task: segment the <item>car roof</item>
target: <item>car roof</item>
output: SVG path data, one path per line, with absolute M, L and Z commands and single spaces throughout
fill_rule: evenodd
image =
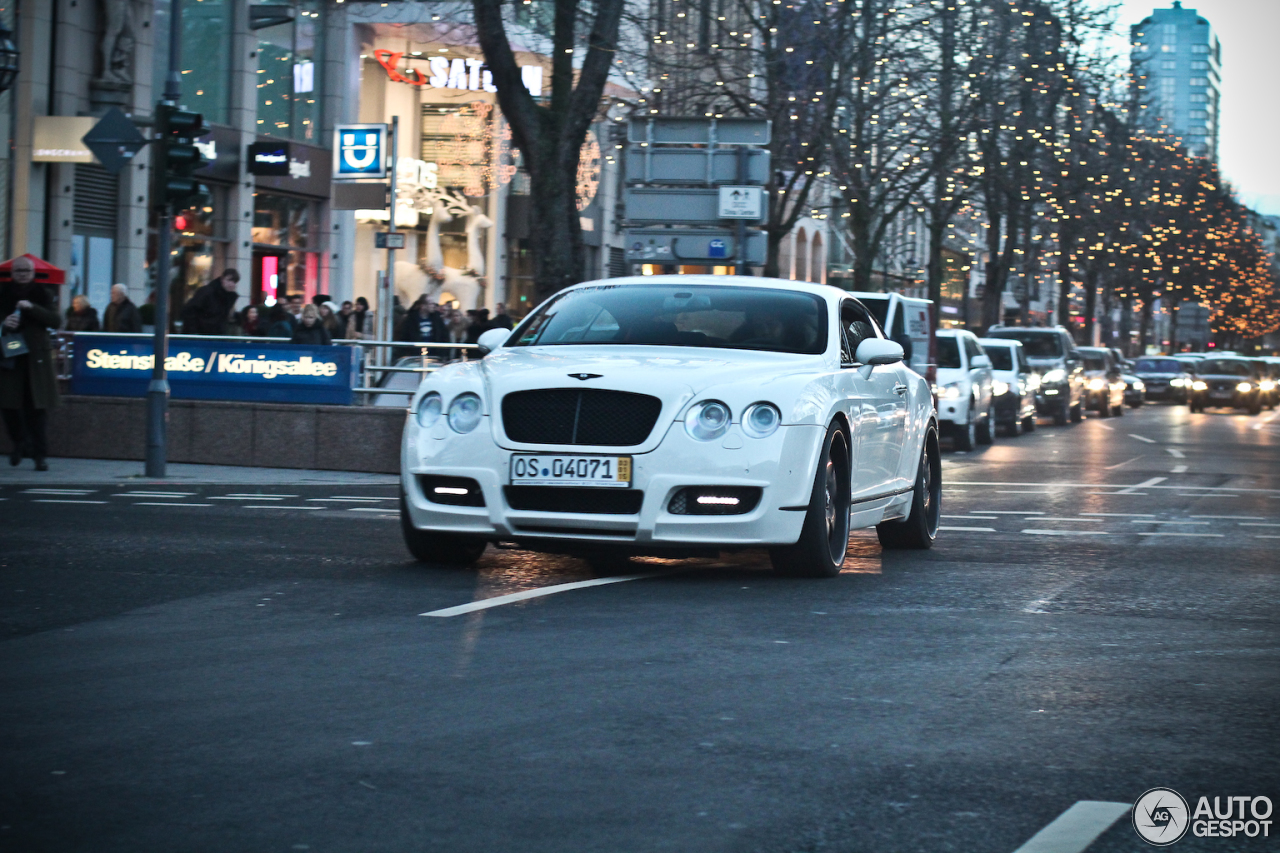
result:
M 1100 354 L 1105 353 L 1109 353 L 1112 351 L 1108 348 L 1099 346 L 1097 347 L 1091 346 L 1081 346 L 1076 348 L 1081 352 L 1092 353 L 1096 353 Z
M 984 345 L 992 345 L 1013 348 L 1020 348 L 1023 346 L 1022 342 L 1015 339 L 1007 338 L 979 338 L 979 342 Z
M 966 329 L 951 328 L 953 329 L 938 329 L 935 336 L 949 337 L 967 335 L 975 337 L 974 333 Z
M 668 274 L 666 275 L 634 276 L 594 280 L 580 283 L 567 288 L 560 292 L 604 286 L 629 286 L 662 284 L 666 285 L 755 287 L 765 289 L 776 289 L 805 292 L 831 299 L 851 297 L 850 293 L 834 286 L 809 282 L 760 277 L 701 274 Z

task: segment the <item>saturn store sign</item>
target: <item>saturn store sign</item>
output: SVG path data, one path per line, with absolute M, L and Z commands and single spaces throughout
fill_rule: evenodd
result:
M 385 71 L 389 80 L 427 88 L 454 89 L 495 93 L 497 89 L 493 82 L 491 73 L 482 59 L 439 56 L 423 57 L 426 69 L 410 66 L 402 70 L 398 66 L 405 53 L 384 49 L 373 50 L 373 56 Z M 533 97 L 541 97 L 543 88 L 543 69 L 541 65 L 520 66 L 522 81 Z
M 352 349 L 348 347 L 262 344 L 246 345 L 235 342 L 200 342 L 175 339 L 165 365 L 174 399 L 242 400 L 347 405 L 352 403 Z M 80 333 L 75 339 L 71 386 L 73 394 L 145 397 L 154 362 L 152 340 Z

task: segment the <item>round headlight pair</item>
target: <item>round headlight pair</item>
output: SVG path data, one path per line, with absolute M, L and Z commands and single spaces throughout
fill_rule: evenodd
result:
M 685 427 L 690 436 L 701 441 L 712 441 L 726 434 L 732 423 L 732 414 L 728 406 L 720 401 L 702 401 L 691 408 L 685 418 Z M 771 403 L 759 402 L 751 405 L 744 411 L 741 425 L 744 432 L 751 438 L 765 438 L 774 433 L 780 425 L 781 419 L 780 411 Z
M 454 398 L 448 407 L 447 420 L 450 426 L 456 433 L 465 434 L 471 432 L 479 425 L 482 415 L 482 405 L 479 397 L 472 393 L 464 393 Z M 434 426 L 439 420 L 443 411 L 442 397 L 436 392 L 430 392 L 420 399 L 416 412 L 416 419 L 421 428 L 428 429 Z

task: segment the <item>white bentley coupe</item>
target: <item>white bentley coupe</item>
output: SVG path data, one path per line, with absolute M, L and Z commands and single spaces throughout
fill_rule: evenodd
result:
M 538 307 L 514 331 L 492 330 L 480 339 L 490 352 L 481 360 L 453 363 L 427 376 L 413 398 L 402 441 L 402 529 L 412 556 L 427 562 L 470 565 L 492 541 L 516 542 L 529 549 L 575 554 L 606 563 L 637 554 L 691 556 L 749 547 L 768 547 L 776 572 L 796 576 L 831 576 L 840 572 L 851 528 L 875 526 L 885 548 L 929 548 L 939 520 L 941 475 L 936 415 L 927 382 L 903 363 L 903 347 L 888 339 L 864 305 L 832 286 L 758 278 L 687 275 L 611 279 L 569 287 Z

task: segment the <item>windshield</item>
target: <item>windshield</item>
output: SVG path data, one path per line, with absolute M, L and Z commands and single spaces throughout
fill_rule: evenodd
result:
M 603 285 L 570 291 L 552 300 L 519 329 L 518 337 L 507 346 L 592 345 L 620 344 L 725 348 L 811 354 L 822 353 L 826 347 L 826 303 L 819 297 L 808 293 L 752 287 L 669 284 L 640 285 Z
M 953 337 L 944 337 L 940 336 L 936 339 L 937 359 L 937 367 L 945 369 L 958 369 L 962 367 L 957 339 Z
M 1030 358 L 1061 358 L 1063 354 L 1061 339 L 1059 334 L 1052 332 L 1045 332 L 1006 330 L 996 330 L 989 333 L 990 337 L 998 337 L 1020 341 L 1023 345 L 1025 355 Z
M 1252 375 L 1251 367 L 1247 362 L 1223 359 L 1206 359 L 1196 366 L 1196 372 L 1201 375 L 1219 375 L 1248 377 Z
M 1180 373 L 1183 369 L 1181 364 L 1177 360 L 1171 359 L 1139 358 L 1134 365 L 1137 372 L 1158 373 Z
M 1106 369 L 1105 359 L 1101 354 L 1084 352 L 1086 353 L 1082 353 L 1084 366 L 1087 371 L 1102 371 Z
M 860 296 L 859 300 L 876 318 L 882 329 L 888 329 L 887 313 L 888 311 L 889 299 L 885 297 Z
M 984 350 L 991 360 L 993 369 L 1007 371 L 1014 369 L 1012 355 L 1013 349 L 1010 347 L 988 344 L 984 346 Z

